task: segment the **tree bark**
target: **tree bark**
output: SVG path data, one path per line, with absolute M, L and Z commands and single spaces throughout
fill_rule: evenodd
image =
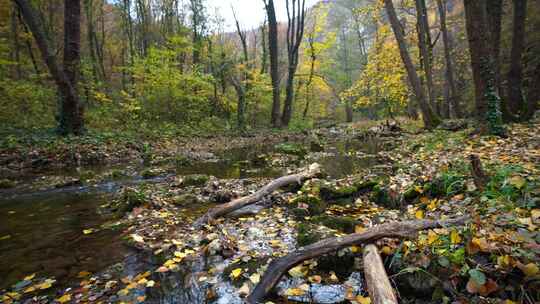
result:
M 398 304 L 397 298 L 385 270 L 384 265 L 378 252 L 377 247 L 373 244 L 368 244 L 363 249 L 363 264 L 364 274 L 368 291 L 373 304 Z
M 438 107 L 435 100 L 433 84 L 432 64 L 432 57 L 431 36 L 429 30 L 429 25 L 427 17 L 427 10 L 425 0 L 415 0 L 417 16 L 418 41 L 420 52 L 421 65 L 423 68 L 425 77 L 429 103 L 432 108 L 436 110 L 437 114 L 440 114 L 440 111 L 437 111 Z
M 437 0 L 441 30 L 442 34 L 444 48 L 445 64 L 445 86 L 447 87 L 448 97 L 447 101 L 449 109 L 448 113 L 450 117 L 455 116 L 453 117 L 459 118 L 463 115 L 459 104 L 458 97 L 455 80 L 454 79 L 454 68 L 451 56 L 452 46 L 451 40 L 446 24 L 446 13 L 447 9 L 446 4 L 446 0 Z
M 502 124 L 501 103 L 497 88 L 497 60 L 498 46 L 491 40 L 497 40 L 500 35 L 497 31 L 490 31 L 487 9 L 492 3 L 487 4 L 486 0 L 464 0 L 465 13 L 466 17 L 466 29 L 468 37 L 471 61 L 475 90 L 475 100 L 476 116 L 483 129 L 488 128 L 490 133 L 497 134 L 503 133 L 500 129 Z
M 292 5 L 289 5 L 289 0 L 286 0 L 286 4 L 288 20 L 287 39 L 288 67 L 288 75 L 286 85 L 286 95 L 282 117 L 282 126 L 288 126 L 292 116 L 292 106 L 294 98 L 294 81 L 296 70 L 298 65 L 299 49 L 302 39 L 304 31 L 305 11 L 305 0 L 290 0 Z M 291 13 L 290 6 L 292 7 L 292 15 Z
M 253 304 L 260 303 L 278 282 L 285 272 L 296 265 L 306 260 L 320 256 L 349 246 L 370 243 L 385 237 L 398 238 L 412 238 L 417 231 L 454 225 L 463 225 L 468 218 L 464 217 L 446 220 L 419 220 L 388 223 L 372 227 L 361 233 L 355 233 L 340 237 L 328 238 L 307 246 L 299 248 L 299 249 L 271 262 L 259 283 L 248 297 L 247 302 Z
M 387 13 L 395 36 L 399 47 L 401 57 L 407 71 L 408 78 L 413 90 L 415 96 L 422 112 L 422 116 L 425 128 L 429 129 L 433 129 L 440 123 L 440 119 L 433 111 L 427 100 L 414 66 L 408 52 L 405 37 L 395 11 L 392 0 L 384 0 Z
M 12 43 L 13 43 L 11 51 L 11 59 L 14 63 L 13 68 L 13 78 L 17 80 L 21 79 L 22 75 L 20 57 L 20 50 L 19 33 L 18 16 L 17 18 L 18 13 L 18 9 L 14 3 L 11 9 L 10 13 L 11 21 L 11 27 Z
M 66 76 L 71 85 L 75 94 L 73 95 L 64 96 L 62 102 L 62 109 L 60 117 L 60 132 L 66 134 L 81 134 L 83 131 L 83 107 L 78 97 L 78 84 L 80 76 L 80 47 L 81 33 L 80 29 L 81 9 L 80 0 L 64 0 L 64 52 L 63 65 Z
M 261 67 L 260 74 L 264 74 L 267 72 L 268 58 L 267 39 L 267 35 L 266 31 L 267 27 L 267 20 L 266 18 L 261 28 L 261 47 L 262 51 L 261 60 Z
M 525 0 L 513 0 L 513 30 L 510 69 L 507 76 L 508 82 L 508 105 L 512 114 L 520 116 L 524 109 L 524 106 L 522 92 L 522 56 L 525 45 L 525 25 L 527 1 Z
M 57 63 L 56 58 L 49 46 L 43 27 L 42 22 L 35 10 L 28 0 L 14 0 L 19 8 L 23 18 L 31 31 L 45 63 L 58 88 L 61 97 L 60 114 L 61 118 L 59 122 L 59 132 L 64 135 L 71 134 L 80 135 L 83 131 L 83 121 L 82 108 L 79 104 L 79 99 L 72 80 L 77 78 L 78 70 L 78 52 L 79 42 L 76 37 L 80 38 L 79 23 L 72 19 L 79 21 L 80 13 L 77 15 L 77 9 L 81 7 L 74 1 L 66 1 L 67 8 L 65 11 L 68 18 L 66 36 L 68 44 L 66 44 L 65 60 L 67 55 L 67 65 L 63 71 Z
M 256 192 L 250 195 L 239 198 L 211 209 L 205 214 L 195 221 L 194 226 L 199 227 L 210 222 L 218 217 L 220 217 L 246 206 L 253 204 L 261 200 L 265 196 L 270 194 L 281 187 L 295 183 L 300 183 L 305 180 L 318 176 L 320 173 L 320 167 L 317 163 L 310 165 L 308 169 L 300 173 L 284 176 L 274 180 L 267 184 Z
M 540 101 L 540 61 L 536 66 L 533 76 L 531 80 L 528 88 L 527 103 L 527 109 L 525 114 L 523 117 L 524 121 L 532 118 L 538 108 L 538 104 Z
M 280 109 L 281 105 L 280 98 L 280 88 L 278 52 L 278 33 L 276 15 L 273 0 L 263 0 L 267 14 L 268 22 L 268 39 L 270 62 L 270 73 L 272 85 L 272 94 L 273 100 L 272 104 L 271 121 L 272 126 L 277 128 L 281 126 Z

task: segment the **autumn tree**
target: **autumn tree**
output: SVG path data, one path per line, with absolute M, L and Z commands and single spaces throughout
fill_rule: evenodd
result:
M 280 110 L 280 86 L 278 50 L 278 30 L 274 4 L 273 0 L 263 0 L 267 14 L 268 24 L 268 42 L 270 62 L 270 72 L 272 84 L 272 98 L 271 123 L 274 127 L 278 127 L 281 125 Z
M 14 0 L 18 6 L 25 21 L 33 35 L 40 50 L 43 59 L 58 88 L 60 94 L 60 98 L 58 120 L 58 132 L 63 135 L 73 134 L 78 135 L 82 134 L 84 130 L 84 125 L 83 114 L 84 108 L 79 99 L 77 87 L 78 87 L 80 58 L 80 17 L 81 9 L 79 0 L 65 0 L 64 5 L 64 45 L 63 68 L 58 65 L 55 54 L 50 48 L 41 19 L 30 2 L 26 0 Z
M 399 47 L 401 58 L 406 68 L 409 81 L 413 90 L 414 94 L 422 112 L 422 116 L 424 125 L 427 129 L 434 129 L 440 122 L 440 118 L 433 111 L 429 104 L 417 73 L 409 54 L 404 34 L 393 5 L 392 0 L 384 0 L 386 11 L 393 31 Z

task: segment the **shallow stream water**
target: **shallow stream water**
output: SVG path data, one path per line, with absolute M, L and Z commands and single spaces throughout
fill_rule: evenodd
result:
M 99 206 L 108 203 L 123 185 L 144 182 L 161 182 L 164 176 L 144 181 L 139 174 L 145 166 L 137 165 L 130 168 L 136 173 L 118 180 L 103 181 L 91 186 L 71 186 L 41 190 L 31 187 L 26 187 L 39 180 L 39 176 L 26 175 L 20 177 L 19 183 L 23 185 L 13 190 L 0 190 L 0 289 L 7 288 L 29 274 L 35 273 L 47 277 L 54 276 L 60 285 L 66 284 L 76 278 L 79 272 L 84 271 L 95 273 L 111 265 L 125 260 L 136 253 L 124 245 L 121 229 L 103 229 L 94 233 L 84 234 L 83 231 L 92 227 L 98 227 L 112 220 L 97 213 Z M 271 152 L 273 147 L 255 146 L 226 151 L 215 160 L 207 161 L 196 161 L 176 168 L 176 175 L 201 174 L 212 175 L 222 179 L 260 177 L 275 177 L 284 174 L 285 168 L 262 164 L 251 161 L 263 154 Z M 358 157 L 350 152 L 361 151 L 368 154 L 376 153 L 379 149 L 371 143 L 363 143 L 356 141 L 337 141 L 325 147 L 325 154 L 317 159 L 329 176 L 335 178 L 354 173 L 359 169 L 371 166 L 377 162 L 374 157 Z M 78 171 L 67 170 L 53 173 L 70 177 L 76 175 Z M 104 167 L 84 168 L 85 171 L 103 172 Z

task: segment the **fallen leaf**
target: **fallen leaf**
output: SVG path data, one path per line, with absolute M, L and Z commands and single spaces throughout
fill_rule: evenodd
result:
M 532 276 L 536 275 L 539 271 L 539 267 L 534 263 L 530 262 L 532 263 L 525 264 L 527 265 L 521 263 L 517 263 L 517 267 L 527 276 Z
M 358 295 L 355 299 L 356 302 L 360 304 L 371 304 L 371 299 L 369 297 L 365 297 L 360 295 Z
M 230 277 L 234 279 L 236 279 L 241 275 L 242 271 L 242 269 L 241 268 L 237 268 L 233 270 L 232 270 L 230 274 Z
M 66 294 L 62 296 L 61 297 L 56 299 L 59 303 L 65 303 L 71 300 L 71 296 L 70 294 Z
M 452 244 L 459 244 L 461 242 L 461 238 L 459 234 L 456 230 L 452 230 L 450 234 L 450 239 Z
M 288 272 L 292 277 L 297 278 L 303 277 L 306 275 L 307 271 L 302 265 L 298 265 L 298 266 L 291 268 Z
M 131 236 L 135 242 L 142 243 L 144 243 L 144 238 L 142 236 L 135 234 L 131 234 Z
M 253 274 L 249 277 L 250 281 L 254 284 L 258 284 L 260 280 L 260 274 L 256 273 Z
M 424 217 L 424 211 L 422 210 L 417 210 L 415 213 L 415 217 L 418 219 L 423 219 Z

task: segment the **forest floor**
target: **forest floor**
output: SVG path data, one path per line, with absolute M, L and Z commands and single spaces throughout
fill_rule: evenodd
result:
M 324 169 L 340 171 L 324 178 L 312 179 L 299 186 L 280 190 L 265 198 L 261 204 L 265 209 L 251 209 L 253 213 L 220 219 L 198 231 L 193 228 L 192 222 L 210 207 L 253 192 L 276 176 L 221 178 L 198 174 L 171 175 L 157 182 L 125 186 L 116 199 L 99 208 L 117 216 L 113 226 L 120 230 L 126 244 L 135 250 L 143 261 L 131 268 L 129 260 L 95 273 L 82 271 L 69 284 L 60 284 L 46 273 L 30 274 L 0 293 L 0 303 L 85 303 L 90 302 L 239 303 L 257 284 L 271 260 L 323 238 L 359 232 L 381 223 L 411 219 L 441 219 L 467 215 L 472 219 L 464 226 L 428 230 L 409 240 L 383 239 L 377 243 L 390 278 L 403 303 L 534 303 L 540 300 L 540 121 L 528 124 L 509 125 L 509 138 L 500 138 L 472 135 L 470 127 L 454 132 L 442 130 L 414 133 L 384 128 L 363 128 L 347 125 L 313 131 L 296 138 L 290 135 L 276 135 L 268 139 L 261 135 L 261 143 L 275 143 L 288 139 L 289 143 L 277 145 L 275 149 L 265 150 L 244 162 L 257 163 L 265 167 L 280 167 L 284 172 L 296 172 L 314 162 L 326 161 Z M 362 272 L 362 248 L 354 246 L 314 260 L 309 260 L 291 269 L 267 300 L 276 303 L 291 301 L 328 303 L 369 303 Z M 490 181 L 481 189 L 473 180 L 468 158 L 470 154 L 478 154 Z M 342 156 L 357 159 L 360 165 L 348 172 L 353 163 L 343 162 L 341 158 L 324 158 L 335 153 L 336 139 L 371 144 L 367 146 L 345 145 Z M 110 225 L 85 229 L 80 235 L 93 235 L 109 229 Z M 162 154 L 154 153 L 150 161 L 157 167 Z M 212 139 L 199 151 L 213 150 Z M 251 145 L 253 138 L 236 140 Z M 217 141 L 230 142 L 229 137 Z M 156 145 L 151 151 L 161 151 Z

